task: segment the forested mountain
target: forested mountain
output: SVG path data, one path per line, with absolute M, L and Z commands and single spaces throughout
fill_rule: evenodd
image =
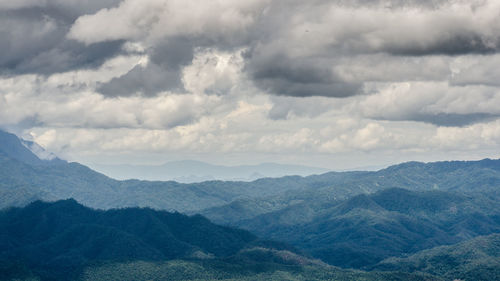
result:
M 203 217 L 199 216 L 188 217 L 183 214 L 134 208 L 98 211 L 87 208 L 70 199 L 53 203 L 35 202 L 23 208 L 11 208 L 0 213 L 0 257 L 4 270 L 7 264 L 13 265 L 13 269 L 20 267 L 28 268 L 37 275 L 61 278 L 67 275 L 69 279 L 74 278 L 77 270 L 90 262 L 104 260 L 118 261 L 143 260 L 162 260 L 193 257 L 227 257 L 254 243 L 258 245 L 257 238 L 249 232 L 215 225 Z
M 118 181 L 105 176 L 77 163 L 67 163 L 59 159 L 42 160 L 23 145 L 23 141 L 11 134 L 1 132 L 8 141 L 0 142 L 0 195 L 0 207 L 21 206 L 37 199 L 50 200 L 73 198 L 87 206 L 105 209 L 110 208 L 135 206 L 195 213 L 200 212 L 218 223 L 234 223 L 238 221 L 303 203 L 313 210 L 324 203 L 346 199 L 359 194 L 370 193 L 392 187 L 398 187 L 413 190 L 449 190 L 465 192 L 478 191 L 499 192 L 496 187 L 500 184 L 500 160 L 462 161 L 427 163 L 411 162 L 393 166 L 376 172 L 332 172 L 307 177 L 293 176 L 260 179 L 252 182 L 211 181 L 189 184 L 183 184 L 175 182 L 145 181 L 134 180 Z
M 23 208 L 11 208 L 0 212 L 0 280 L 154 280 L 204 280 L 226 278 L 233 278 L 239 280 L 269 280 L 287 276 L 302 276 L 301 280 L 323 280 L 331 278 L 339 278 L 343 280 L 437 280 L 437 278 L 417 274 L 399 273 L 366 273 L 337 269 L 295 253 L 293 249 L 279 243 L 259 240 L 253 235 L 246 231 L 215 225 L 200 215 L 190 217 L 177 213 L 135 208 L 101 211 L 89 209 L 72 200 L 65 200 L 52 203 L 37 201 Z
M 114 180 L 77 163 L 68 163 L 49 154 L 34 144 L 25 142 L 10 134 L 2 133 L 0 145 L 0 208 L 23 206 L 37 200 L 54 201 L 71 198 L 86 206 L 101 209 L 132 207 L 148 207 L 159 210 L 178 211 L 193 215 L 200 213 L 216 223 L 245 229 L 250 233 L 215 226 L 201 216 L 190 217 L 145 209 L 97 211 L 88 209 L 71 200 L 52 204 L 36 202 L 23 209 L 9 209 L 2 213 L 3 224 L 14 232 L 0 232 L 3 257 L 3 272 L 25 272 L 28 277 L 34 274 L 43 276 L 44 269 L 52 264 L 67 264 L 70 272 L 84 272 L 87 279 L 93 280 L 102 273 L 116 270 L 128 276 L 135 276 L 139 267 L 157 270 L 159 275 L 170 273 L 173 267 L 194 272 L 193 279 L 217 279 L 221 274 L 228 278 L 250 280 L 259 275 L 280 279 L 281 274 L 290 274 L 294 269 L 304 273 L 302 280 L 323 280 L 314 276 L 332 276 L 355 273 L 322 266 L 306 270 L 303 263 L 319 266 L 317 262 L 301 256 L 290 264 L 282 258 L 290 255 L 267 250 L 240 251 L 260 238 L 286 242 L 304 254 L 335 266 L 368 270 L 392 268 L 411 272 L 418 271 L 449 277 L 448 272 L 391 265 L 389 258 L 417 254 L 412 260 L 400 260 L 404 264 L 424 256 L 418 256 L 418 251 L 465 242 L 476 237 L 500 232 L 500 160 L 458 161 L 428 163 L 408 162 L 373 172 L 332 172 L 307 177 L 293 176 L 260 179 L 252 182 L 211 181 L 189 184 L 172 182 L 128 180 L 122 181 Z M 168 218 L 177 221 L 189 221 L 201 226 L 192 228 L 200 233 L 217 229 L 212 239 L 219 247 L 228 241 L 228 249 L 219 251 L 180 238 L 190 229 L 177 233 L 164 221 Z M 221 257 L 217 260 L 175 261 L 158 264 L 159 259 Z M 253 269 L 248 272 L 249 255 L 259 260 Z M 97 252 L 94 241 L 108 241 L 105 247 Z M 400 274 L 383 273 L 386 280 L 402 278 Z M 107 262 L 83 267 L 93 260 Z M 472 265 L 476 256 L 461 262 Z M 122 222 L 143 228 L 132 230 Z M 27 258 L 33 252 L 39 264 Z M 374 273 L 369 273 L 366 280 L 376 280 Z M 404 275 L 409 278 L 428 278 L 418 275 Z M 22 216 L 30 210 L 37 210 L 31 216 Z M 262 258 L 273 265 L 266 267 L 261 262 Z M 226 230 L 238 237 L 227 236 Z M 77 225 L 60 226 L 70 222 Z M 67 269 L 58 269 L 61 275 Z M 234 265 L 237 269 L 228 273 Z M 23 236 L 31 231 L 35 234 Z
M 409 272 L 424 272 L 444 277 L 448 280 L 482 281 L 497 280 L 500 276 L 500 234 L 494 234 L 486 236 L 482 236 L 451 246 L 442 246 L 422 251 L 408 257 L 402 258 L 389 258 L 376 265 L 374 268 L 381 270 L 401 270 Z
M 391 188 L 370 195 L 362 194 L 346 200 L 317 205 L 316 209 L 308 212 L 304 204 L 293 206 L 248 220 L 241 221 L 237 225 L 264 237 L 289 243 L 330 264 L 345 267 L 363 268 L 373 265 L 385 258 L 411 253 L 441 245 L 454 244 L 477 236 L 500 232 L 500 198 L 487 194 L 468 195 L 459 193 L 440 191 L 412 191 L 396 188 Z
M 259 215 L 280 210 L 292 207 L 302 214 L 301 220 L 310 220 L 319 210 L 323 209 L 323 204 L 329 204 L 333 201 L 340 201 L 359 194 L 367 194 L 394 187 L 417 191 L 422 190 L 436 190 L 466 193 L 486 193 L 496 196 L 500 196 L 500 160 L 485 159 L 478 161 L 454 161 L 427 163 L 411 162 L 400 164 L 375 172 L 346 172 L 338 173 L 334 172 L 303 178 L 309 182 L 302 187 L 274 196 L 263 196 L 254 200 L 250 199 L 238 200 L 228 205 L 213 207 L 200 212 L 217 223 L 237 225 L 239 221 L 252 218 Z

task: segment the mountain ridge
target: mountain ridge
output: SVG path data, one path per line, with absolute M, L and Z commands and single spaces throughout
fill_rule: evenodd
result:
M 192 183 L 204 181 L 218 180 L 231 181 L 252 181 L 260 178 L 271 177 L 280 177 L 290 175 L 308 176 L 308 175 L 324 173 L 330 170 L 327 169 L 307 166 L 273 163 L 267 162 L 254 165 L 238 165 L 234 166 L 216 165 L 200 161 L 192 160 L 181 160 L 179 161 L 171 161 L 158 165 L 133 165 L 129 164 L 115 165 L 102 165 L 96 164 L 90 166 L 102 173 L 119 180 L 134 179 L 157 181 L 167 181 L 171 180 L 183 183 Z
M 71 199 L 51 203 L 36 201 L 23 208 L 11 208 L 0 212 L 0 235 L 3 239 L 0 255 L 5 259 L 17 261 L 30 267 L 40 269 L 39 274 L 44 275 L 43 268 L 52 268 L 62 274 L 68 270 L 72 271 L 92 260 L 106 260 L 125 261 L 130 259 L 155 260 L 186 258 L 200 251 L 216 257 L 223 257 L 231 255 L 257 241 L 257 237 L 246 231 L 216 225 L 200 215 L 189 217 L 181 214 L 142 208 L 115 209 L 106 211 L 92 210 Z
M 33 142 L 22 139 L 13 134 L 0 130 L 0 153 L 17 160 L 27 164 L 34 165 L 51 165 L 64 164 L 68 162 L 58 158 L 53 154 L 47 151 L 37 144 Z

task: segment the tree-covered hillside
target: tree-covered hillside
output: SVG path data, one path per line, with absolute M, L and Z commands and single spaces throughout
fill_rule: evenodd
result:
M 441 276 L 448 280 L 485 281 L 496 280 L 500 280 L 500 233 L 485 236 L 481 236 L 465 242 L 450 246 L 442 246 L 422 251 L 408 257 L 402 258 L 389 258 L 374 266 L 375 269 L 382 270 L 400 270 L 408 272 L 424 272 L 435 275 Z
M 222 280 L 326 280 L 330 279 L 349 280 L 439 280 L 435 277 L 418 274 L 395 272 L 362 272 L 339 269 L 296 253 L 293 249 L 280 243 L 260 240 L 246 231 L 215 225 L 199 215 L 190 217 L 177 213 L 134 208 L 101 211 L 89 209 L 71 199 L 53 203 L 35 202 L 23 208 L 13 208 L 0 212 L 0 280 Z
M 305 204 L 292 206 L 280 211 L 270 213 L 248 220 L 241 221 L 238 225 L 253 232 L 262 237 L 287 242 L 330 264 L 345 267 L 363 268 L 374 264 L 388 257 L 411 253 L 441 245 L 454 244 L 477 236 L 500 232 L 500 211 L 499 198 L 489 194 L 478 194 L 474 196 L 465 194 L 441 191 L 412 191 L 396 188 L 392 188 L 368 195 L 362 194 L 343 201 L 333 202 L 319 206 L 314 211 L 304 212 Z
M 218 206 L 201 211 L 201 213 L 217 223 L 236 225 L 243 220 L 250 219 L 259 215 L 289 208 L 301 209 L 301 213 L 306 214 L 304 220 L 309 220 L 326 205 L 330 204 L 335 201 L 341 201 L 359 194 L 368 194 L 394 187 L 417 191 L 434 190 L 458 192 L 468 194 L 487 193 L 493 196 L 500 196 L 500 160 L 485 159 L 478 161 L 454 161 L 427 163 L 411 162 L 395 165 L 385 169 L 374 172 L 344 172 L 340 173 L 332 172 L 321 175 L 307 177 L 308 183 L 301 188 L 291 190 L 272 196 L 262 196 L 256 199 L 239 200 L 223 206 Z
M 3 267 L 3 275 L 9 272 L 9 263 L 14 273 L 16 268 L 23 267 L 42 277 L 74 278 L 79 269 L 91 262 L 96 261 L 165 260 L 194 257 L 226 257 L 235 254 L 240 250 L 260 243 L 255 236 L 246 231 L 215 225 L 200 215 L 190 217 L 177 213 L 136 208 L 101 211 L 93 210 L 83 206 L 71 199 L 53 203 L 35 202 L 23 208 L 12 208 L 0 212 L 0 262 Z
M 254 262 L 243 249 L 262 246 L 255 236 L 287 243 L 305 254 L 333 265 L 348 268 L 371 269 L 384 259 L 410 255 L 426 249 L 463 242 L 478 236 L 500 232 L 500 160 L 460 161 L 426 163 L 410 162 L 397 165 L 375 172 L 333 172 L 307 177 L 291 176 L 280 178 L 267 178 L 249 182 L 234 182 L 212 181 L 190 184 L 133 180 L 119 181 L 107 177 L 77 163 L 70 163 L 57 159 L 42 159 L 34 154 L 30 145 L 9 134 L 5 146 L 0 148 L 0 208 L 26 205 L 38 199 L 49 201 L 71 198 L 75 199 L 52 204 L 37 202 L 22 208 L 7 209 L 1 213 L 0 250 L 2 259 L 0 270 L 6 274 L 24 272 L 26 277 L 75 274 L 85 269 L 89 273 L 116 267 L 132 273 L 137 268 L 128 266 L 129 262 L 142 261 L 138 266 L 154 267 L 161 271 L 169 269 L 175 262 L 162 265 L 148 263 L 167 259 L 216 258 L 217 262 L 200 264 L 199 260 L 184 264 L 191 270 L 196 267 L 221 272 L 219 267 L 238 265 L 243 267 Z M 254 254 L 257 260 L 270 257 L 271 271 L 252 270 L 248 275 L 223 275 L 229 278 L 248 280 L 260 274 L 290 274 L 288 268 L 276 270 L 276 265 L 290 265 L 273 255 Z M 250 232 L 215 226 L 202 216 L 189 217 L 176 213 L 158 212 L 153 209 L 181 211 L 190 214 L 200 213 L 216 223 L 245 229 Z M 148 207 L 152 209 L 136 209 L 97 211 L 78 205 L 76 201 L 84 205 L 101 209 L 132 207 Z M 426 271 L 447 277 L 446 272 Z M 201 279 L 213 277 L 194 274 Z M 303 263 L 293 264 L 302 269 Z M 256 268 L 263 266 L 260 260 Z

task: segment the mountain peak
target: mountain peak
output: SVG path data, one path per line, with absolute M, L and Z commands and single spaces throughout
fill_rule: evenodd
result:
M 30 165 L 53 165 L 65 163 L 67 162 L 58 158 L 53 154 L 47 151 L 42 147 L 36 143 L 30 141 L 24 140 L 13 134 L 0 130 L 0 153 L 8 157 Z

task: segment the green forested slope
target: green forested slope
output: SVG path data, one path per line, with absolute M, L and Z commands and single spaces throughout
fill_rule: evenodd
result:
M 240 222 L 239 226 L 266 238 L 287 242 L 330 264 L 345 267 L 361 268 L 372 265 L 388 257 L 411 253 L 441 245 L 454 244 L 477 236 L 500 232 L 500 211 L 499 198 L 491 195 L 479 194 L 475 196 L 459 193 L 439 191 L 416 192 L 397 188 L 391 188 L 369 195 L 362 194 L 346 200 L 323 205 L 313 212 L 304 213 L 305 204 L 290 207 L 284 210 L 262 215 L 250 220 Z
M 493 234 L 486 236 L 481 236 L 465 242 L 450 246 L 442 246 L 422 251 L 408 257 L 402 258 L 390 258 L 385 260 L 373 267 L 380 270 L 400 270 L 410 272 L 424 272 L 441 276 L 449 280 L 453 280 L 457 279 L 471 281 L 479 281 L 500 280 L 500 234 Z
M 262 196 L 256 199 L 241 200 L 222 206 L 217 206 L 200 212 L 215 222 L 224 224 L 237 225 L 243 220 L 247 220 L 262 214 L 279 211 L 289 212 L 291 207 L 297 213 L 301 212 L 308 215 L 303 220 L 311 219 L 326 206 L 335 201 L 341 201 L 359 194 L 369 194 L 385 189 L 394 187 L 417 191 L 434 190 L 476 194 L 481 193 L 487 193 L 493 196 L 500 196 L 500 160 L 485 159 L 478 161 L 452 161 L 428 163 L 412 162 L 400 164 L 375 172 L 358 172 L 328 173 L 317 176 L 311 176 L 304 179 L 311 181 L 302 188 L 287 191 L 274 196 Z
M 43 277 L 72 278 L 82 267 L 90 262 L 104 260 L 118 261 L 139 260 L 161 260 L 202 256 L 224 257 L 232 255 L 244 248 L 259 242 L 255 236 L 245 231 L 214 225 L 202 216 L 189 217 L 178 213 L 135 208 L 104 211 L 96 211 L 80 205 L 75 200 L 66 200 L 53 203 L 35 202 L 23 208 L 13 208 L 0 212 L 0 260 L 3 265 L 10 264 L 15 268 L 20 265 Z M 8 268 L 3 269 L 8 273 Z
M 279 243 L 258 240 L 255 236 L 245 231 L 216 225 L 201 216 L 190 217 L 176 213 L 135 208 L 101 211 L 92 210 L 79 204 L 72 199 L 50 203 L 37 201 L 23 208 L 13 208 L 0 212 L 0 280 L 204 280 L 440 280 L 427 275 L 397 272 L 363 272 L 339 269 L 296 253 L 292 248 Z
M 323 281 L 328 280 L 353 281 L 439 281 L 444 279 L 429 275 L 398 272 L 369 272 L 342 270 L 337 268 L 307 265 L 285 265 L 277 263 L 256 262 L 252 264 L 236 262 L 232 260 L 188 261 L 178 261 L 164 262 L 139 262 L 107 264 L 88 268 L 84 272 L 82 280 L 89 281 L 112 281 L 116 280 L 133 281 L 152 280 L 186 281 L 190 280 L 205 281 L 219 280 L 232 281 L 286 281 Z

